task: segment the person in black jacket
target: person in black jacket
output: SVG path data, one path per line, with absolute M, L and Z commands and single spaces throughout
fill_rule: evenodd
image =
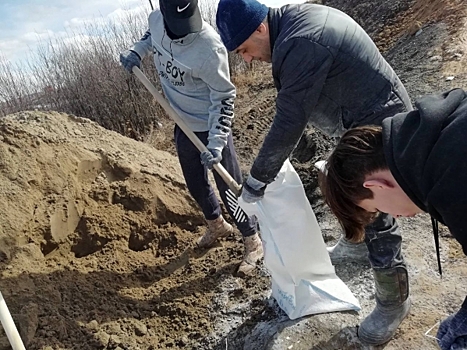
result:
M 346 132 L 327 161 L 321 183 L 322 189 L 328 204 L 343 226 L 349 239 L 357 240 L 364 236 L 364 226 L 380 212 L 386 212 L 396 217 L 400 216 L 409 217 L 425 211 L 432 216 L 435 239 L 437 240 L 437 221 L 446 225 L 452 234 L 461 244 L 464 252 L 467 256 L 467 224 L 465 217 L 467 210 L 467 110 L 467 94 L 461 89 L 455 89 L 440 95 L 425 96 L 416 102 L 416 110 L 408 113 L 401 113 L 385 119 L 380 127 L 373 126 L 359 127 Z M 442 322 L 438 331 L 437 338 L 441 349 L 446 350 L 465 347 L 452 347 L 454 343 L 464 342 L 467 335 L 467 297 L 459 311 Z
M 386 117 L 412 109 L 409 97 L 401 81 L 367 34 L 355 21 L 341 11 L 325 6 L 310 4 L 288 5 L 278 9 L 266 7 L 255 0 L 220 0 L 216 16 L 216 23 L 222 39 L 228 50 L 237 52 L 248 62 L 256 60 L 272 63 L 272 73 L 278 93 L 276 103 L 276 115 L 246 180 L 243 184 L 242 198 L 248 203 L 261 199 L 268 184 L 272 182 L 300 139 L 306 127 L 310 124 L 331 136 L 338 137 L 346 130 L 360 125 L 379 124 Z M 361 340 L 369 344 L 382 344 L 391 339 L 399 325 L 409 312 L 410 304 L 407 272 L 401 250 L 401 237 L 396 221 L 389 215 L 382 215 L 366 229 L 365 244 L 352 244 L 343 236 L 335 247 L 330 249 L 331 257 L 335 263 L 339 257 L 355 256 L 354 252 L 363 252 L 365 259 L 369 258 L 375 277 L 377 300 L 376 309 L 361 323 L 358 333 Z

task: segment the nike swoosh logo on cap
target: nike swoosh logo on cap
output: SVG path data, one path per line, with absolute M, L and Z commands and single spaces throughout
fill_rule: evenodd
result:
M 180 9 L 179 5 L 178 7 L 177 5 L 177 12 L 182 12 L 188 8 L 190 4 L 189 2 L 186 6 Z

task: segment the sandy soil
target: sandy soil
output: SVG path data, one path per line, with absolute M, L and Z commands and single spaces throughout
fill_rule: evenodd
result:
M 196 250 L 194 242 L 204 231 L 202 215 L 186 190 L 171 141 L 171 125 L 167 122 L 144 143 L 129 139 L 87 120 L 56 112 L 20 112 L 0 120 L 0 287 L 28 349 L 287 349 L 366 349 L 355 337 L 355 327 L 371 310 L 374 304 L 371 270 L 368 265 L 352 263 L 336 267 L 336 272 L 349 286 L 361 303 L 363 310 L 359 313 L 333 313 L 289 321 L 270 296 L 268 272 L 261 265 L 253 275 L 241 278 L 234 275 L 243 254 L 240 234 L 229 237 L 210 250 Z M 467 23 L 459 9 L 459 1 L 432 1 L 435 7 L 427 12 L 407 1 L 333 1 L 325 3 L 350 12 L 376 40 L 414 98 L 423 94 L 467 85 Z M 456 310 L 466 294 L 467 260 L 446 229 L 442 227 L 441 249 L 444 273 L 442 279 L 438 276 L 429 217 L 422 216 L 401 221 L 404 238 L 404 250 L 409 267 L 413 305 L 411 314 L 384 349 L 436 349 L 436 342 L 423 334 L 440 319 Z M 247 172 L 273 117 L 275 93 L 268 66 L 260 66 L 234 81 L 239 87 L 233 134 L 243 170 Z M 340 235 L 334 218 L 322 204 L 312 163 L 326 155 L 333 142 L 315 130 L 309 130 L 293 158 L 320 224 L 326 242 L 333 244 Z M 0 332 L 0 349 L 9 349 L 5 335 Z

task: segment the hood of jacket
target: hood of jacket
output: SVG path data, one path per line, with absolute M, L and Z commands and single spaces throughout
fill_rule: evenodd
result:
M 460 174 L 455 175 L 457 164 L 463 157 L 463 163 L 467 160 L 463 156 L 466 142 L 467 122 L 467 102 L 466 93 L 461 89 L 454 89 L 441 94 L 424 96 L 416 101 L 414 111 L 398 114 L 383 121 L 383 140 L 386 159 L 391 172 L 403 190 L 418 207 L 434 216 L 438 220 L 443 223 L 443 219 L 437 208 L 450 204 L 445 202 L 447 194 L 438 193 L 437 188 L 438 184 L 443 183 L 443 178 L 450 173 L 456 176 L 465 176 Z
M 438 221 L 447 225 L 451 232 L 461 244 L 467 255 L 467 226 L 464 222 L 465 211 L 467 207 L 467 143 L 466 139 L 467 129 L 467 102 L 466 93 L 461 89 L 455 89 L 438 95 L 432 95 L 421 98 L 416 102 L 416 110 L 407 113 L 403 113 L 383 120 L 383 141 L 386 159 L 390 170 L 397 182 L 413 202 L 420 208 L 431 215 L 431 219 L 436 250 L 439 273 L 442 274 L 439 244 Z

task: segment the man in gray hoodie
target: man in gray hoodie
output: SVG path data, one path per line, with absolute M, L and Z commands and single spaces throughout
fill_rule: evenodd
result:
M 330 7 L 312 4 L 288 5 L 278 8 L 269 8 L 255 0 L 220 0 L 215 20 L 226 49 L 239 53 L 247 63 L 256 60 L 272 63 L 272 73 L 277 92 L 275 118 L 243 186 L 242 197 L 246 202 L 254 202 L 263 196 L 267 185 L 273 181 L 284 162 L 295 148 L 308 123 L 330 136 L 339 137 L 345 130 L 361 125 L 380 124 L 384 118 L 412 108 L 409 97 L 399 78 L 380 53 L 374 43 L 364 30 L 350 17 L 338 10 Z M 364 252 L 368 256 L 373 269 L 376 286 L 376 308 L 360 325 L 358 333 L 361 340 L 369 344 L 383 344 L 392 337 L 410 309 L 408 274 L 401 250 L 401 236 L 395 219 L 388 214 L 383 214 L 365 230 L 365 244 L 354 245 L 342 237 L 337 246 L 332 249 L 331 258 L 344 257 L 354 251 Z
M 131 73 L 134 66 L 140 67 L 141 61 L 149 52 L 154 52 L 154 60 L 164 93 L 170 104 L 187 125 L 210 150 L 201 154 L 179 127 L 175 126 L 174 137 L 179 160 L 188 189 L 201 208 L 207 222 L 207 232 L 197 241 L 200 247 L 211 247 L 218 238 L 230 235 L 233 231 L 233 227 L 223 219 L 218 199 L 208 179 L 208 169 L 212 169 L 213 164 L 221 163 L 237 182 L 241 183 L 242 177 L 232 139 L 231 128 L 234 111 L 235 88 L 230 81 L 227 52 L 215 30 L 201 18 L 197 0 L 159 0 L 160 8 L 152 12 L 149 17 L 149 29 L 141 39 L 130 49 L 120 54 L 120 60 L 125 69 Z M 256 230 L 256 223 L 254 219 L 247 216 L 238 206 L 234 195 L 218 174 L 214 172 L 215 181 L 221 197 L 228 211 L 244 238 L 245 250 L 244 257 L 238 271 L 242 273 L 247 273 L 253 270 L 257 261 L 263 256 L 262 242 Z

